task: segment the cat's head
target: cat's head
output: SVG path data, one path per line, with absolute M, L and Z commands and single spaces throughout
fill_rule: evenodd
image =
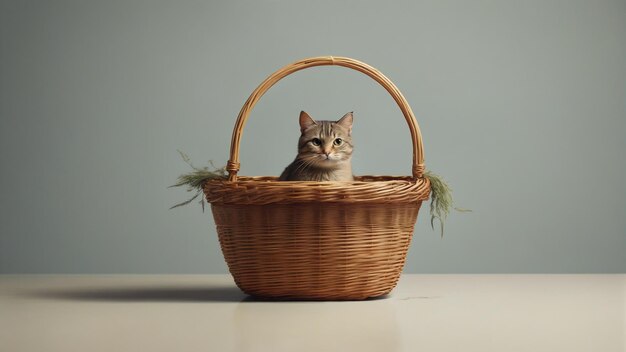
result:
M 336 168 L 349 161 L 352 154 L 353 148 L 351 133 L 353 118 L 352 112 L 346 114 L 340 119 L 336 121 L 317 121 L 311 118 L 306 112 L 302 111 L 299 118 L 301 133 L 298 146 L 298 158 L 310 165 L 320 168 L 327 168 L 331 169 Z

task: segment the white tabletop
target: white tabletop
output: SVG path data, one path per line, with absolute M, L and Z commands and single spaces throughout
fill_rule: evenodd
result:
M 388 298 L 357 302 L 267 302 L 255 300 L 242 294 L 227 275 L 162 276 L 128 275 L 64 276 L 6 276 L 0 276 L 0 351 L 335 351 L 533 351 L 578 351 L 625 352 L 626 324 L 626 275 L 403 275 L 397 287 Z

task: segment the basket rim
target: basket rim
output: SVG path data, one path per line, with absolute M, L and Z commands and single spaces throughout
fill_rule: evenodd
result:
M 428 199 L 430 194 L 430 182 L 426 177 L 414 179 L 410 176 L 366 176 L 357 176 L 355 181 L 279 181 L 277 176 L 241 176 L 235 181 L 224 179 L 207 181 L 203 186 L 206 199 L 211 204 L 264 205 L 271 204 L 286 204 L 320 202 L 325 203 L 366 203 L 371 204 L 388 203 L 414 203 L 423 201 Z
M 341 184 L 345 185 L 356 184 L 362 184 L 376 182 L 403 182 L 416 183 L 425 178 L 420 178 L 416 179 L 411 176 L 403 175 L 364 175 L 354 176 L 355 180 L 353 181 L 297 181 L 279 180 L 278 176 L 263 175 L 257 176 L 247 176 L 239 175 L 236 181 L 232 181 L 228 179 L 212 179 L 205 181 L 208 183 L 244 183 L 261 182 L 265 183 L 270 182 L 276 182 L 277 184 L 288 185 L 337 185 Z

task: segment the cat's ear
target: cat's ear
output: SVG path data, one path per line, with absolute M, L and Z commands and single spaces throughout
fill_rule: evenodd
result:
M 317 125 L 316 121 L 311 118 L 305 111 L 301 111 L 299 119 L 300 127 L 302 133 L 309 128 L 315 125 Z
M 342 118 L 337 121 L 336 124 L 348 129 L 350 135 L 351 131 L 353 122 L 353 112 L 348 112 L 350 113 L 345 114 Z

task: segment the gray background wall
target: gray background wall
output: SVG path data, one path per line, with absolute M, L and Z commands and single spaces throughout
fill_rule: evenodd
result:
M 185 150 L 197 164 L 226 162 L 232 127 L 238 111 L 250 92 L 270 73 L 288 63 L 308 56 L 329 55 L 353 57 L 374 65 L 394 81 L 412 105 L 424 134 L 427 167 L 443 175 L 452 184 L 457 205 L 475 210 L 470 214 L 451 214 L 443 240 L 429 226 L 427 205 L 419 217 L 405 271 L 415 273 L 519 273 L 626 272 L 626 3 L 622 1 L 280 1 L 1 1 L 0 11 L 0 273 L 221 273 L 227 270 L 221 255 L 210 212 L 202 213 L 198 205 L 170 211 L 168 207 L 188 196 L 182 189 L 166 189 L 187 168 L 175 150 Z M 243 137 L 241 175 L 276 175 L 293 159 L 298 131 L 297 116 L 302 108 L 318 119 L 332 119 L 354 109 L 357 147 L 354 164 L 356 174 L 410 174 L 410 137 L 398 108 L 384 90 L 366 76 L 343 68 L 323 67 L 296 73 L 277 84 L 256 106 Z

